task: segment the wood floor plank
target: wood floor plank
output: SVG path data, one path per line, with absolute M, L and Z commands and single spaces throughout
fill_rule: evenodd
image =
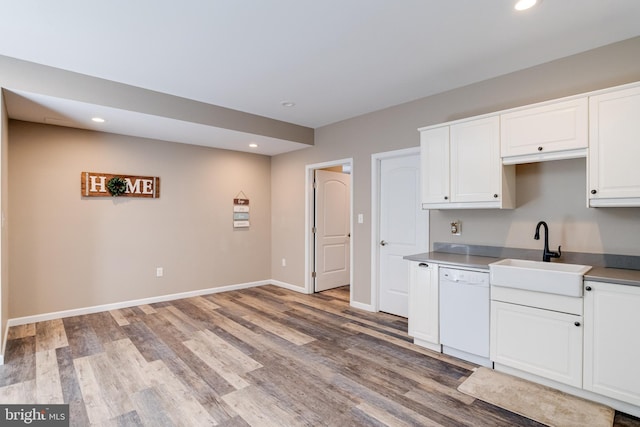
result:
M 9 341 L 7 342 L 5 364 L 0 366 L 0 387 L 2 387 L 24 381 L 35 380 L 36 373 L 35 364 L 35 359 L 36 337 L 33 335 Z
M 303 345 L 315 340 L 315 338 L 288 327 L 282 324 L 272 320 L 264 316 L 256 314 L 251 315 L 245 315 L 243 318 L 256 325 L 296 345 Z
M 36 401 L 40 404 L 59 404 L 64 403 L 60 375 L 57 358 L 56 349 L 45 350 L 36 352 Z
M 115 341 L 126 338 L 126 335 L 119 326 L 120 326 L 109 312 L 100 312 L 85 316 L 97 337 L 102 344 L 108 343 L 112 341 Z
M 64 326 L 67 339 L 73 358 L 78 358 L 88 356 L 99 353 L 103 351 L 102 343 L 91 326 L 87 316 L 77 316 L 75 317 L 68 317 L 63 319 Z
M 156 309 L 150 305 L 146 304 L 144 304 L 137 307 L 146 314 L 154 314 L 156 313 Z
M 366 402 L 361 402 L 356 408 L 369 416 L 374 418 L 387 426 L 400 427 L 408 427 L 416 425 L 410 422 L 407 422 L 398 418 L 391 414 L 385 409 L 377 407 Z M 427 427 L 443 427 L 442 425 L 428 418 L 417 415 L 414 416 L 419 423 L 420 426 Z
M 200 327 L 193 326 L 190 321 L 185 321 L 184 317 L 180 311 L 174 307 L 163 307 L 158 309 L 157 310 L 157 315 L 162 317 L 172 324 L 174 328 L 179 332 L 181 338 L 185 340 L 191 337 L 194 332 L 200 330 Z
M 432 378 L 436 376 L 433 371 L 429 371 L 417 369 L 415 365 L 406 365 L 400 361 L 389 356 L 377 352 L 373 352 L 359 348 L 349 348 L 347 352 L 358 356 L 363 359 L 374 361 L 379 364 L 385 366 L 391 371 L 402 377 L 411 378 L 417 383 L 417 387 L 425 391 L 444 394 L 460 401 L 465 404 L 472 404 L 475 398 L 460 392 L 452 386 L 457 383 L 449 385 Z
M 122 392 L 131 395 L 149 387 L 150 387 L 145 375 L 147 362 L 130 340 L 127 338 L 105 344 L 105 351 L 111 365 L 120 367 L 115 372 L 118 378 L 118 382 L 122 387 Z
M 278 402 L 270 396 L 253 387 L 248 387 L 223 396 L 224 401 L 228 403 L 248 424 L 254 427 L 276 427 L 304 425 L 299 421 L 287 411 L 279 407 Z
M 216 310 L 220 308 L 220 306 L 209 300 L 201 296 L 189 298 L 186 301 L 205 311 L 206 312 Z
M 36 325 L 36 352 L 54 349 L 67 346 L 68 342 L 64 325 L 62 319 L 56 319 L 52 320 L 39 322 Z
M 175 353 L 143 322 L 136 322 L 122 327 L 127 336 L 147 361 L 161 360 L 164 358 L 168 358 L 175 357 Z
M 235 389 L 186 347 L 183 342 L 187 337 L 182 338 L 172 324 L 159 316 L 155 315 L 146 317 L 145 323 L 153 333 L 157 335 L 174 353 L 175 357 L 162 359 L 171 371 L 193 391 L 200 401 L 212 414 L 217 415 L 219 419 L 226 418 L 218 413 L 226 414 L 225 408 L 221 408 L 218 401 L 218 397 Z
M 262 292 L 255 289 L 248 289 L 247 291 L 242 293 L 238 298 L 239 301 L 259 311 L 264 314 L 270 314 L 283 313 L 291 309 L 291 307 L 279 299 L 274 297 L 268 293 Z
M 162 402 L 162 406 L 174 425 L 189 427 L 199 425 L 217 425 L 218 421 L 211 416 L 208 412 L 189 391 L 187 387 L 178 379 L 172 373 L 161 360 L 158 360 L 147 364 L 147 375 L 157 393 L 158 398 Z
M 0 366 L 0 403 L 35 403 L 42 400 L 68 403 L 73 426 L 194 426 L 219 425 L 224 427 L 269 426 L 473 426 L 541 426 L 535 422 L 458 392 L 456 387 L 469 376 L 476 365 L 414 345 L 407 333 L 407 319 L 387 314 L 362 311 L 349 306 L 349 287 L 336 288 L 324 293 L 307 295 L 269 285 L 260 287 L 163 302 L 13 327 L 9 331 L 4 365 Z M 640 419 L 617 412 L 613 427 L 640 427 Z
M 93 424 L 100 424 L 107 421 L 113 416 L 118 414 L 111 414 L 109 408 L 103 400 L 100 385 L 91 365 L 87 355 L 87 357 L 78 358 L 74 360 L 74 364 L 78 380 L 89 420 Z
M 60 382 L 63 395 L 63 402 L 79 401 L 82 400 L 82 396 L 76 374 L 75 368 L 69 347 L 64 347 L 56 349 L 56 354 L 58 366 L 58 370 L 60 375 Z
M 280 401 L 287 402 L 289 411 L 295 413 L 307 425 L 342 425 L 337 423 L 339 419 L 343 419 L 350 414 L 351 408 L 359 402 L 328 383 L 332 379 L 328 376 L 323 378 L 323 368 L 315 363 L 302 363 L 292 360 L 284 355 L 269 351 L 255 355 L 267 368 L 254 371 L 248 374 L 248 378 L 265 393 Z
M 124 326 L 129 324 L 128 320 L 125 316 L 120 310 L 116 309 L 117 310 L 110 310 L 109 312 L 110 314 L 117 323 L 120 326 Z
M 210 353 L 210 349 L 205 342 L 195 339 L 184 341 L 184 345 L 192 351 L 197 356 L 201 359 L 219 375 L 237 390 L 247 387 L 250 385 L 241 375 L 239 372 L 235 372 L 212 354 Z
M 422 348 L 411 343 L 385 334 L 359 325 L 354 323 L 348 323 L 343 326 L 348 329 L 366 334 L 378 339 L 380 339 L 409 350 L 421 353 L 430 357 L 442 360 L 445 360 L 449 363 L 455 364 L 465 369 L 470 370 L 476 366 L 472 364 L 459 359 L 452 358 L 430 350 Z
M 253 359 L 231 345 L 210 330 L 205 330 L 195 334 L 193 339 L 196 339 L 207 345 L 212 353 L 224 364 L 239 372 L 244 373 L 252 371 L 256 369 L 262 368 L 262 365 Z
M 23 404 L 26 402 L 30 402 L 37 403 L 36 394 L 36 382 L 34 378 L 33 380 L 23 381 L 0 387 L 0 403 L 5 404 Z
M 155 388 L 146 388 L 134 393 L 131 398 L 141 422 L 144 426 L 154 426 L 173 427 L 175 425 L 165 411 L 165 408 Z
M 31 336 L 35 336 L 36 332 L 36 323 L 28 323 L 30 324 L 19 325 L 9 328 L 9 331 L 7 335 L 7 339 L 8 341 L 26 337 Z

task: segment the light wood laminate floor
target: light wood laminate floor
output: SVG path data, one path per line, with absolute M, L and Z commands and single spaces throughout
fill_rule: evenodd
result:
M 4 365 L 0 367 L 0 403 L 70 403 L 71 425 L 137 426 L 371 426 L 541 426 L 536 422 L 459 393 L 456 387 L 470 375 L 474 365 L 414 346 L 406 333 L 407 320 L 382 313 L 370 313 L 349 307 L 349 287 L 308 296 L 272 286 L 260 287 L 36 323 L 11 328 Z M 640 426 L 640 420 L 618 413 L 615 426 Z

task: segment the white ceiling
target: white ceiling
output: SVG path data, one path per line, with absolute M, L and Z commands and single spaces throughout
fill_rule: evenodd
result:
M 1 0 L 0 54 L 310 127 L 318 127 L 640 35 L 640 0 L 545 0 L 528 12 L 514 12 L 514 0 L 205 0 L 194 2 L 179 2 L 168 0 L 113 0 L 100 2 L 88 0 Z M 119 131 L 145 136 L 150 127 L 145 117 L 130 117 L 129 124 Z M 292 109 L 281 106 L 284 100 L 297 103 Z

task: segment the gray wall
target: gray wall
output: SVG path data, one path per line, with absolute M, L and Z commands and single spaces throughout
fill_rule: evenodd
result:
M 274 208 L 272 251 L 272 272 L 273 278 L 304 287 L 304 165 L 345 158 L 353 156 L 354 215 L 364 213 L 365 224 L 355 224 L 352 234 L 354 249 L 354 301 L 369 305 L 371 290 L 370 230 L 371 206 L 371 153 L 419 146 L 418 127 L 429 125 L 640 80 L 640 37 L 618 43 L 468 86 L 316 129 L 315 147 L 274 157 L 272 161 L 272 201 Z M 539 248 L 539 243 L 531 240 L 537 220 L 546 219 L 550 223 L 552 245 L 562 244 L 564 250 L 579 252 L 603 252 L 640 255 L 640 248 L 637 237 L 640 233 L 640 209 L 630 208 L 586 209 L 585 189 L 586 172 L 583 159 L 524 166 L 517 167 L 518 208 L 510 211 L 432 211 L 430 218 L 431 242 L 446 241 L 529 248 Z M 449 219 L 463 220 L 463 233 L 460 237 L 448 234 Z M 287 267 L 280 267 L 279 259 L 286 256 L 290 261 Z
M 271 158 L 265 156 L 10 120 L 9 135 L 10 269 L 10 286 L 9 313 L 12 318 L 216 287 L 270 279 L 271 204 L 270 197 Z M 159 199 L 121 198 L 81 198 L 80 193 L 80 173 L 86 171 L 161 177 L 161 195 Z M 247 229 L 232 229 L 233 199 L 241 190 L 249 197 L 251 227 Z M 156 267 L 164 267 L 164 278 L 155 278 Z
M 9 258 L 8 243 L 8 225 L 2 224 L 0 228 L 0 344 L 0 356 L 4 355 L 4 347 L 7 322 L 9 318 L 9 273 L 8 262 Z M 2 216 L 7 218 L 8 208 L 8 123 L 8 119 L 3 96 L 0 91 L 0 198 L 0 211 Z

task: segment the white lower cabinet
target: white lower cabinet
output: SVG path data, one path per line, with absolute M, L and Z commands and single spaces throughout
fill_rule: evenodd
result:
M 584 340 L 584 389 L 628 403 L 640 406 L 640 287 L 598 282 L 585 281 L 584 304 L 585 313 Z
M 414 343 L 421 346 L 440 352 L 439 337 L 439 317 L 438 270 L 438 265 L 430 263 L 409 261 L 409 303 L 408 334 L 414 338 Z
M 491 361 L 575 387 L 582 387 L 582 351 L 583 343 L 582 316 L 497 301 L 491 301 L 491 324 L 490 345 Z

